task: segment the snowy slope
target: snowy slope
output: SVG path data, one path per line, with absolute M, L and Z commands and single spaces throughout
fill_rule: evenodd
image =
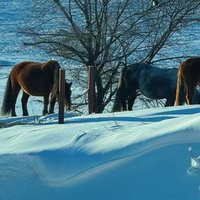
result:
M 31 117 L 1 118 L 0 123 L 4 128 L 0 128 L 0 169 L 1 173 L 0 178 L 0 184 L 1 188 L 0 199 L 119 199 L 137 199 L 141 200 L 154 199 L 199 199 L 199 190 L 200 184 L 198 163 L 191 165 L 191 153 L 188 149 L 191 145 L 194 158 L 199 156 L 200 151 L 199 147 L 200 139 L 200 127 L 199 123 L 200 119 L 200 106 L 182 106 L 168 108 L 148 109 L 139 111 L 104 114 L 97 114 L 85 116 L 77 116 L 73 113 L 66 113 L 64 125 L 57 125 L 57 114 L 44 117 L 35 116 Z
M 64 200 L 68 199 L 73 200 L 108 200 L 133 200 L 200 200 L 200 114 L 200 106 L 189 106 L 149 109 L 139 111 L 80 116 L 73 112 L 65 113 L 65 125 L 57 125 L 57 114 L 41 117 L 42 103 L 38 101 L 42 98 L 31 97 L 28 105 L 30 117 L 21 117 L 20 97 L 16 106 L 18 117 L 14 118 L 0 118 L 0 200 Z M 12 0 L 0 0 L 0 34 L 1 38 L 0 43 L 1 52 L 0 57 L 0 106 L 1 104 L 7 78 L 12 66 L 16 63 L 26 60 L 42 61 L 51 59 L 50 55 L 45 55 L 37 49 L 28 49 L 23 45 L 24 39 L 18 32 L 29 14 L 34 1 Z M 166 49 L 168 55 L 199 55 L 199 23 L 174 36 L 174 40 L 181 39 L 188 43 L 181 47 Z

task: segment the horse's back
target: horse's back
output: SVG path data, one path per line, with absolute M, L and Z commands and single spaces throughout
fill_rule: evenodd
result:
M 23 75 L 27 74 L 26 75 L 32 72 L 33 71 L 41 71 L 43 64 L 41 63 L 33 62 L 29 61 L 26 61 L 19 63 L 15 65 L 11 71 L 11 76 L 19 76 L 19 74 L 25 74 Z
M 142 63 L 136 63 L 128 65 L 126 70 L 131 73 L 131 72 L 133 73 L 138 72 L 140 74 L 142 73 L 143 75 L 148 76 L 148 75 L 153 76 L 165 76 L 169 74 L 169 75 L 177 73 L 177 68 L 169 68 L 167 69 L 155 66 L 150 64 Z
M 17 64 L 13 67 L 13 70 L 19 71 L 25 69 L 25 68 L 28 69 L 34 69 L 45 70 L 49 68 L 51 67 L 49 66 L 60 67 L 57 61 L 51 60 L 47 61 L 49 62 L 43 62 L 45 63 L 40 62 L 26 61 L 21 62 Z
M 11 72 L 11 74 L 15 74 L 17 75 L 22 74 L 20 75 L 28 76 L 30 75 L 34 77 L 38 78 L 45 75 L 46 76 L 51 73 L 51 74 L 54 73 L 56 67 L 60 67 L 56 61 L 51 60 L 45 63 L 36 62 L 30 61 L 26 61 L 16 64 L 13 68 Z M 52 66 L 54 67 L 51 67 Z
M 129 82 L 138 82 L 138 85 L 149 85 L 149 87 L 153 86 L 154 85 L 158 87 L 159 86 L 166 85 L 166 87 L 172 84 L 173 86 L 176 85 L 176 81 L 177 75 L 176 77 L 177 72 L 177 68 L 170 68 L 166 69 L 154 66 L 149 64 L 143 63 L 135 63 L 127 66 L 124 70 L 124 75 L 126 79 L 129 79 Z
M 134 90 L 138 90 L 144 95 L 152 99 L 158 99 L 174 97 L 175 96 L 177 73 L 177 69 L 175 68 L 166 69 L 154 66 L 149 64 L 143 63 L 134 63 L 127 66 L 124 73 L 127 87 Z
M 53 68 L 50 66 L 56 67 L 60 67 L 56 65 L 54 66 L 54 61 L 49 61 L 45 63 L 33 62 L 29 61 L 25 61 L 18 64 L 16 64 L 11 72 L 10 76 L 13 83 L 14 84 L 19 84 L 24 91 L 29 94 L 35 96 L 42 96 L 48 94 L 51 90 L 53 86 L 54 82 L 54 73 L 55 69 L 51 69 Z
M 183 77 L 190 80 L 199 81 L 200 77 L 200 57 L 193 57 L 195 58 L 191 58 L 183 62 L 180 66 L 181 73 Z

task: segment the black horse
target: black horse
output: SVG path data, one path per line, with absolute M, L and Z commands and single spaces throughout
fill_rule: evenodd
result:
M 173 106 L 175 101 L 176 94 L 177 72 L 177 68 L 165 69 L 153 66 L 149 64 L 141 63 L 133 63 L 135 64 L 126 65 L 122 70 L 119 81 L 118 87 L 114 104 L 113 108 L 113 112 L 123 110 L 127 110 L 127 103 L 128 105 L 128 110 L 132 110 L 133 105 L 136 98 L 139 92 L 145 96 L 151 99 L 166 99 L 165 106 Z M 200 103 L 200 95 L 196 89 L 194 100 L 193 98 L 193 103 Z M 181 101 L 184 102 L 185 100 L 184 96 L 182 96 Z

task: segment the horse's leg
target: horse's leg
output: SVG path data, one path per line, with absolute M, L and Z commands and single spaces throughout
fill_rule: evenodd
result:
M 193 99 L 193 104 L 200 104 L 200 94 L 198 90 L 196 89 L 195 88 Z
M 14 87 L 13 86 L 12 97 L 12 103 L 11 116 L 16 116 L 15 106 L 17 98 L 21 88 L 20 87 L 17 83 L 16 83 Z
M 166 101 L 164 106 L 166 107 L 170 106 L 173 106 L 174 104 L 175 99 L 170 98 L 169 97 Z
M 56 101 L 56 96 L 55 96 L 51 98 L 50 103 L 49 114 L 54 113 L 54 108 Z
M 196 85 L 195 84 L 191 84 L 189 87 L 187 84 L 186 93 L 186 100 L 187 104 L 191 105 L 193 102 L 194 91 L 196 87 Z
M 46 95 L 45 97 L 44 95 L 44 102 L 43 115 L 46 115 L 48 112 L 49 96 L 50 95 Z
M 122 110 L 125 111 L 127 110 L 126 101 L 127 100 L 124 100 L 121 102 L 122 106 Z
M 197 80 L 190 78 L 192 79 L 187 78 L 187 80 L 185 77 L 185 80 L 186 94 L 185 99 L 187 104 L 191 105 L 193 102 L 193 100 L 194 92 L 198 82 Z
M 23 116 L 28 116 L 28 112 L 27 107 L 28 97 L 29 99 L 30 95 L 24 92 L 23 91 L 22 99 L 21 99 L 23 114 Z
M 128 110 L 131 111 L 134 103 L 137 96 L 137 92 L 135 90 L 135 92 L 131 94 L 128 98 Z

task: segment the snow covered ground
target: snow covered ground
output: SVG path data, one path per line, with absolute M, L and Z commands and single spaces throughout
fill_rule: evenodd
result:
M 81 200 L 85 199 L 90 200 L 130 200 L 196 200 L 200 199 L 200 105 L 136 110 L 129 112 L 96 114 L 85 116 L 81 116 L 73 111 L 65 113 L 65 124 L 57 125 L 58 119 L 57 113 L 47 116 L 41 116 L 42 104 L 37 97 L 31 97 L 28 106 L 30 117 L 21 117 L 20 96 L 16 106 L 18 117 L 10 118 L 0 117 L 0 200 L 57 200 Z M 34 49 L 27 50 L 23 45 L 23 38 L 16 33 L 20 25 L 29 12 L 31 1 L 15 0 L 0 0 L 0 39 L 0 106 L 2 103 L 3 95 L 7 78 L 13 64 L 26 60 L 44 61 L 51 58 Z M 199 25 L 194 25 L 192 29 L 194 34 L 190 34 L 190 29 L 185 30 L 179 37 L 188 38 L 196 44 L 192 46 L 190 41 L 182 48 L 177 50 L 178 54 L 198 55 L 199 49 Z
M 163 199 L 186 200 L 191 199 L 196 200 L 200 198 L 200 164 L 199 160 L 200 151 L 199 147 L 200 141 L 200 114 L 200 106 L 186 106 L 162 108 L 146 109 L 138 111 L 104 114 L 96 114 L 85 116 L 79 116 L 73 112 L 65 113 L 65 121 L 64 125 L 57 125 L 57 114 L 43 117 L 39 116 L 8 118 L 1 118 L 0 123 L 1 127 L 0 132 L 0 199 L 4 200 L 13 199 L 27 200 L 44 199 L 74 199 L 140 199 L 138 200 Z

